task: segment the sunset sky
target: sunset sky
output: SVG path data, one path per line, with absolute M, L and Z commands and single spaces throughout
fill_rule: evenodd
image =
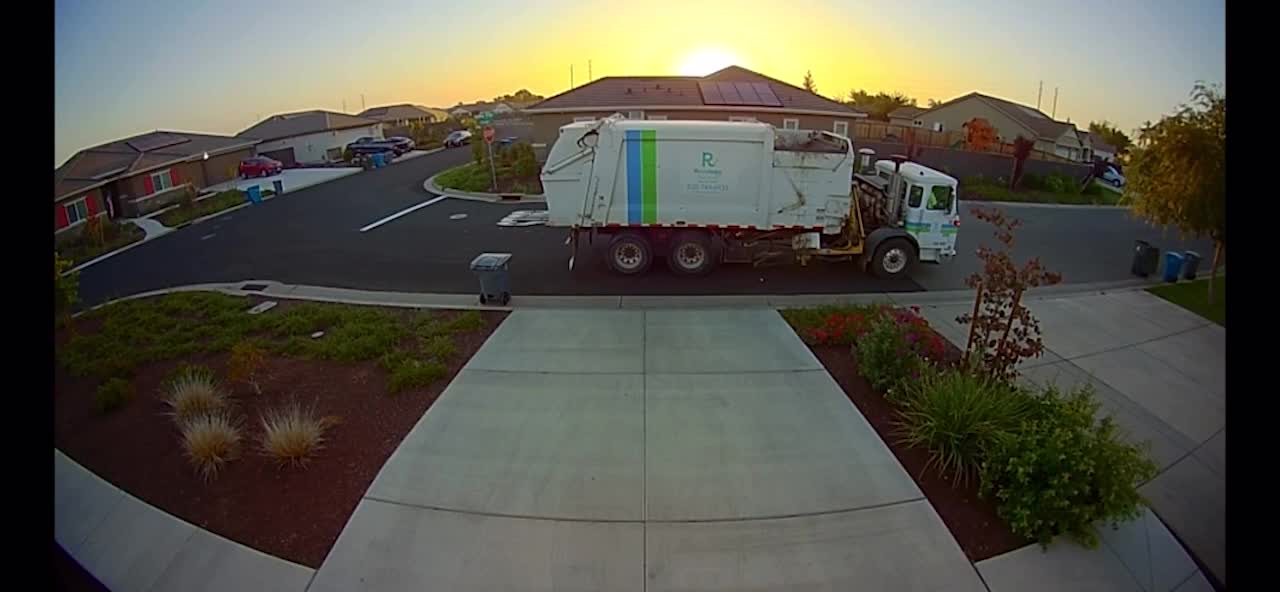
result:
M 1101 0 L 999 2 L 994 0 L 834 1 L 817 0 L 708 2 L 668 0 L 490 0 L 486 2 L 336 1 L 57 0 L 55 4 L 55 167 L 84 147 L 156 129 L 233 134 L 274 113 L 320 108 L 357 113 L 365 106 L 410 102 L 441 108 L 524 89 L 548 96 L 568 89 L 571 63 L 577 84 L 586 83 L 589 59 L 595 78 L 611 75 L 703 74 L 731 62 L 797 85 L 811 69 L 821 95 L 845 95 L 851 88 L 905 93 L 924 104 L 930 98 L 945 100 L 974 90 L 1035 106 L 1038 81 L 1044 80 L 1043 110 L 1049 112 L 1058 86 L 1057 118 L 1080 123 L 1108 118 L 1127 132 L 1183 103 L 1196 80 L 1225 83 L 1224 2 L 1149 0 Z

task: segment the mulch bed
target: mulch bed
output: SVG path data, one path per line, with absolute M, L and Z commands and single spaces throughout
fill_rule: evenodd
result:
M 241 385 L 228 385 L 244 422 L 244 451 L 207 484 L 198 476 L 184 456 L 174 422 L 167 417 L 159 393 L 170 372 L 183 363 L 203 364 L 224 378 L 228 354 L 205 355 L 141 366 L 134 379 L 135 399 L 110 415 L 96 416 L 91 410 L 96 382 L 91 378 L 75 378 L 59 367 L 54 374 L 55 445 L 83 466 L 138 498 L 202 528 L 283 559 L 318 569 L 358 502 L 387 458 L 506 314 L 486 310 L 482 329 L 453 336 L 458 353 L 448 361 L 449 375 L 427 387 L 388 394 L 388 374 L 374 361 L 346 364 L 279 357 L 270 358 L 261 382 L 262 396 Z M 305 468 L 283 468 L 257 451 L 260 412 L 293 398 L 306 405 L 314 404 L 319 415 L 339 417 L 339 423 L 327 430 L 325 446 Z M 280 302 L 281 311 L 292 303 Z
M 809 345 L 811 350 L 879 435 L 920 488 L 971 561 L 979 561 L 1028 545 L 1028 541 L 1013 533 L 997 513 L 995 504 L 978 496 L 978 479 L 972 478 L 966 483 L 954 484 L 950 476 L 944 476 L 934 467 L 925 468 L 929 461 L 929 451 L 922 447 L 911 447 L 898 443 L 896 422 L 898 418 L 896 409 L 859 374 L 857 360 L 850 346 L 824 345 Z M 947 341 L 947 360 L 958 361 L 962 352 Z

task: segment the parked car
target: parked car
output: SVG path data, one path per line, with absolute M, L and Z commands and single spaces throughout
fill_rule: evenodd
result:
M 242 160 L 239 165 L 238 171 L 241 178 L 258 177 L 263 177 L 278 174 L 283 170 L 283 163 L 265 156 L 256 156 Z
M 455 147 L 470 144 L 472 135 L 469 130 L 456 130 L 447 136 L 444 142 L 444 147 Z
M 410 138 L 402 136 L 394 136 L 396 137 L 387 138 L 387 142 L 390 142 L 393 149 L 398 155 L 401 155 L 411 151 L 416 147 L 416 143 Z
M 1115 166 L 1108 166 L 1101 178 L 1103 181 L 1115 187 L 1119 188 L 1124 186 L 1126 182 L 1125 177 L 1119 172 Z

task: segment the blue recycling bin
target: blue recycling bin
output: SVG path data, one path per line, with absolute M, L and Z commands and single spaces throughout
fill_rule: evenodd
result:
M 374 153 L 372 157 L 374 168 L 382 168 L 385 164 L 384 153 Z
M 1165 256 L 1165 267 L 1163 275 L 1164 281 L 1174 283 L 1178 281 L 1182 265 L 1184 258 L 1182 254 L 1175 252 L 1167 252 Z
M 254 204 L 260 204 L 262 200 L 261 191 L 259 185 L 254 185 L 247 188 L 246 191 L 248 201 Z
M 283 193 L 283 183 L 281 179 L 277 179 L 273 181 L 273 187 L 274 193 L 277 197 Z

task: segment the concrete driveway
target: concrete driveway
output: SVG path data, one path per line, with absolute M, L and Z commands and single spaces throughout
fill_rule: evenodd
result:
M 514 311 L 482 347 L 388 460 L 354 513 L 310 587 L 311 591 L 474 590 L 985 590 L 976 573 L 920 491 L 859 412 L 776 312 L 770 310 L 592 311 Z
M 280 174 L 263 177 L 254 177 L 246 179 L 233 179 L 207 188 L 215 192 L 237 189 L 244 190 L 254 185 L 258 185 L 264 190 L 273 188 L 273 182 L 277 180 L 282 181 L 285 192 L 296 191 L 314 185 L 330 181 L 361 172 L 363 169 L 356 167 L 341 167 L 337 168 L 302 168 L 282 170 Z

